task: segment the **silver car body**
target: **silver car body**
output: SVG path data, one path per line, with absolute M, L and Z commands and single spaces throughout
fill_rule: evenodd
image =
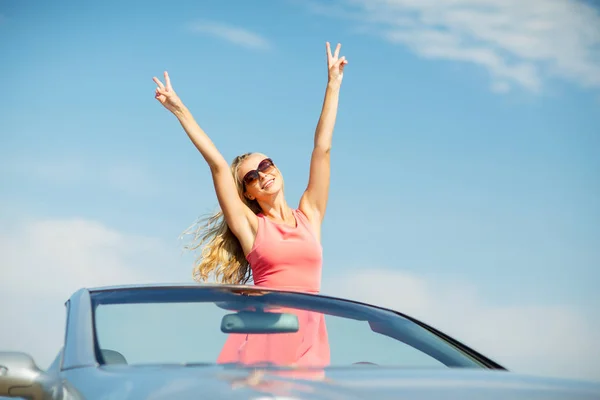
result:
M 600 385 L 595 383 L 527 376 L 510 372 L 495 362 L 431 327 L 411 318 L 416 323 L 475 358 L 483 365 L 480 369 L 452 368 L 437 370 L 396 368 L 367 365 L 356 365 L 348 367 L 334 367 L 311 371 L 272 367 L 259 369 L 241 365 L 165 365 L 161 364 L 140 366 L 101 364 L 96 355 L 91 294 L 100 291 L 124 291 L 145 288 L 158 288 L 203 290 L 217 287 L 224 290 L 259 290 L 251 286 L 221 285 L 173 285 L 137 285 L 103 288 L 81 289 L 72 295 L 66 303 L 67 318 L 63 348 L 47 371 L 40 370 L 29 356 L 23 353 L 0 353 L 0 395 L 36 399 L 68 400 L 91 399 L 273 399 L 287 400 L 298 399 L 480 399 L 600 399 Z M 356 302 L 314 294 L 305 294 L 325 301 L 333 299 L 351 304 Z

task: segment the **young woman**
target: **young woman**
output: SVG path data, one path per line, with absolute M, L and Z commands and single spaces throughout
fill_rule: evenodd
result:
M 340 43 L 332 55 L 330 45 L 326 43 L 328 78 L 322 111 L 315 132 L 308 184 L 296 208 L 290 207 L 285 199 L 283 177 L 271 158 L 261 153 L 247 153 L 237 157 L 229 165 L 173 90 L 168 73 L 164 73 L 164 85 L 157 77 L 152 78 L 157 85 L 155 98 L 166 108 L 174 114 L 193 143 L 209 165 L 221 211 L 210 218 L 207 224 L 197 235 L 198 243 L 191 248 L 203 247 L 195 273 L 196 280 L 207 280 L 211 274 L 221 283 L 245 284 L 252 277 L 255 285 L 315 292 L 320 291 L 322 261 L 321 226 L 325 214 L 330 181 L 330 151 L 338 105 L 339 93 L 347 60 L 339 55 Z M 251 363 L 257 361 L 269 361 L 279 364 L 327 364 L 329 360 L 329 349 L 323 315 L 305 314 L 299 315 L 300 331 L 294 334 L 276 335 L 230 335 L 218 361 Z

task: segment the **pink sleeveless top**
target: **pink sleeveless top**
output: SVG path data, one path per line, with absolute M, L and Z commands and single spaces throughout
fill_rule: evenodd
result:
M 321 284 L 322 258 L 323 251 L 305 214 L 296 208 L 293 212 L 296 222 L 295 228 L 286 224 L 275 223 L 262 214 L 258 214 L 258 230 L 253 247 L 246 257 L 251 267 L 255 285 L 276 288 L 281 288 L 311 292 L 319 292 Z
M 295 227 L 270 221 L 263 213 L 258 215 L 258 230 L 253 247 L 246 257 L 251 266 L 255 285 L 260 286 L 319 293 L 321 281 L 322 259 L 322 248 L 315 235 L 305 214 L 298 210 L 292 210 L 297 223 Z M 217 360 L 218 363 L 234 363 L 251 364 L 269 362 L 279 365 L 295 366 L 320 367 L 327 366 L 330 361 L 330 351 L 326 326 L 323 314 L 306 310 L 281 308 L 281 312 L 292 312 L 298 317 L 299 329 L 296 333 L 276 334 L 233 334 L 229 335 Z

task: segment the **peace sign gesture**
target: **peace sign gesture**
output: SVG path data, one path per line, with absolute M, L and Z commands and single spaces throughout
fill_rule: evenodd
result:
M 166 70 L 164 73 L 165 85 L 157 78 L 153 76 L 153 80 L 157 85 L 155 93 L 155 98 L 166 108 L 170 111 L 174 112 L 183 105 L 181 101 L 173 89 L 171 85 L 170 79 Z
M 328 78 L 330 83 L 334 83 L 341 84 L 343 77 L 343 71 L 345 66 L 348 62 L 345 57 L 346 56 L 339 57 L 339 52 L 341 48 L 341 44 L 339 42 L 337 45 L 334 53 L 332 56 L 331 50 L 330 43 L 326 42 L 327 59 L 328 69 Z

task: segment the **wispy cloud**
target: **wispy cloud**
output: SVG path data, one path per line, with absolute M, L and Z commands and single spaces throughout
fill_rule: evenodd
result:
M 217 22 L 207 21 L 197 21 L 189 25 L 190 31 L 213 36 L 245 48 L 259 50 L 266 50 L 272 46 L 267 39 L 260 35 L 240 27 Z
M 385 306 L 418 318 L 482 352 L 515 372 L 549 376 L 593 380 L 598 381 L 600 377 L 600 346 L 596 337 L 600 324 L 600 318 L 593 313 L 587 314 L 581 310 L 569 306 L 534 304 L 503 306 L 491 306 L 472 283 L 445 280 L 441 282 L 431 279 L 382 268 L 369 268 L 362 271 L 349 272 L 343 277 L 336 276 L 335 281 L 323 281 L 324 292 Z
M 351 19 L 359 23 L 360 31 L 374 34 L 390 42 L 408 47 L 421 57 L 471 63 L 486 69 L 491 77 L 491 88 L 494 92 L 505 93 L 515 87 L 521 87 L 533 92 L 541 91 L 545 78 L 559 77 L 576 83 L 585 88 L 600 88 L 600 12 L 595 8 L 579 0 L 450 0 L 339 0 L 332 8 L 313 4 L 309 7 L 315 13 Z

